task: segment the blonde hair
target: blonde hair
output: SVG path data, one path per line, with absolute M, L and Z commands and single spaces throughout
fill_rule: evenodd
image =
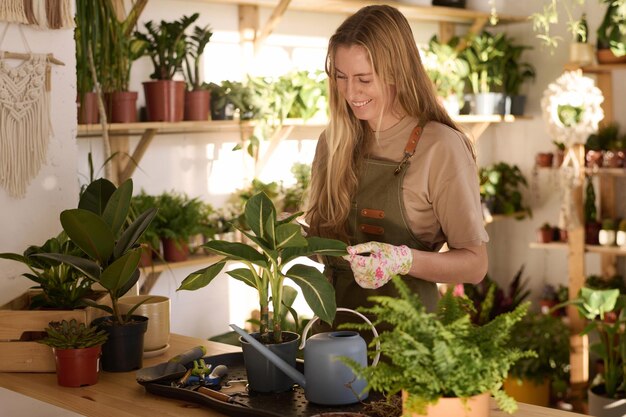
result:
M 437 99 L 433 85 L 424 68 L 408 21 L 396 8 L 384 5 L 373 5 L 364 7 L 344 21 L 330 39 L 326 60 L 326 72 L 328 76 L 330 120 L 325 132 L 325 143 L 319 144 L 313 171 L 307 213 L 307 219 L 311 228 L 310 234 L 347 240 L 348 234 L 346 221 L 350 212 L 353 195 L 356 191 L 359 163 L 368 144 L 374 136 L 366 121 L 356 119 L 346 101 L 338 92 L 334 59 L 339 46 L 359 46 L 364 48 L 369 55 L 374 72 L 384 86 L 394 86 L 396 90 L 395 102 L 386 107 L 390 109 L 401 109 L 404 114 L 429 121 L 437 121 L 459 130 Z

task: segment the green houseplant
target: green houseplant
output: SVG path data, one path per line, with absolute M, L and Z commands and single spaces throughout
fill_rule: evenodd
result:
M 287 277 L 299 287 L 305 300 L 316 316 L 328 323 L 332 323 L 336 309 L 334 289 L 322 273 L 312 266 L 296 264 L 286 269 L 286 265 L 291 261 L 301 256 L 323 255 L 328 256 L 340 256 L 346 254 L 346 244 L 339 241 L 314 237 L 303 237 L 301 225 L 292 222 L 302 213 L 296 213 L 283 220 L 278 220 L 276 210 L 272 202 L 264 193 L 260 192 L 251 197 L 245 204 L 245 220 L 251 231 L 247 231 L 235 225 L 251 242 L 250 244 L 213 240 L 202 246 L 207 250 L 223 257 L 219 262 L 188 275 L 177 290 L 196 290 L 209 284 L 224 268 L 228 262 L 240 262 L 243 267 L 225 272 L 231 277 L 243 282 L 257 291 L 259 296 L 260 323 L 260 332 L 253 336 L 265 344 L 272 344 L 276 346 L 290 345 L 294 348 L 286 354 L 295 365 L 295 343 L 299 335 L 284 332 L 279 319 L 270 320 L 270 303 L 274 318 L 280 317 L 284 306 L 283 294 L 285 290 L 284 282 Z M 252 388 L 261 391 L 271 391 L 288 389 L 293 383 L 280 372 L 283 378 L 274 382 L 274 386 Z M 273 380 L 273 364 L 268 370 L 269 376 L 260 379 Z M 255 349 L 244 344 L 244 356 Z M 247 369 L 253 366 L 245 359 Z
M 535 78 L 536 74 L 534 66 L 527 62 L 520 62 L 522 54 L 525 50 L 532 49 L 528 46 L 515 44 L 513 38 L 506 38 L 504 54 L 502 61 L 503 83 L 503 87 L 505 95 L 505 103 L 504 114 L 523 115 L 526 101 L 526 96 L 521 93 L 521 88 L 524 83 Z
M 538 356 L 521 359 L 512 366 L 509 372 L 509 376 L 504 384 L 505 391 L 517 401 L 543 406 L 549 406 L 550 392 L 550 385 L 558 386 L 563 384 L 568 379 L 569 357 L 569 330 L 560 318 L 545 314 L 529 312 L 523 319 L 514 326 L 511 336 L 511 344 L 522 350 L 533 350 Z
M 157 26 L 151 20 L 144 24 L 146 32 L 135 31 L 134 35 L 139 48 L 150 58 L 154 67 L 154 72 L 149 76 L 153 81 L 143 82 L 149 121 L 170 121 L 175 122 L 183 120 L 185 82 L 181 81 L 173 81 L 174 75 L 182 70 L 182 66 L 187 50 L 187 45 L 185 31 L 200 15 L 196 13 L 190 16 L 183 16 L 178 20 L 169 22 L 162 20 Z M 174 97 L 174 100 L 166 100 L 166 97 Z
M 74 318 L 69 321 L 50 322 L 46 330 L 47 336 L 38 342 L 52 347 L 56 359 L 57 381 L 60 386 L 77 387 L 98 383 L 98 362 L 101 352 L 101 346 L 107 341 L 107 333 L 103 330 L 99 330 L 83 323 L 78 323 Z
M 481 167 L 479 171 L 480 191 L 481 199 L 485 203 L 491 214 L 502 214 L 521 218 L 532 214 L 531 209 L 524 204 L 522 193 L 520 188 L 527 185 L 526 179 L 517 165 L 510 165 L 505 162 L 500 162 L 485 167 Z
M 465 80 L 469 73 L 469 67 L 467 61 L 461 58 L 457 47 L 459 43 L 459 37 L 454 37 L 447 43 L 440 43 L 436 35 L 429 40 L 428 47 L 423 52 L 423 59 L 426 71 L 434 85 L 438 94 L 443 100 L 447 111 L 451 114 L 458 114 L 461 107 L 464 101 Z
M 103 349 L 102 365 L 104 370 L 125 371 L 141 367 L 142 362 L 143 338 L 147 324 L 147 318 L 132 315 L 138 304 L 126 314 L 122 314 L 117 301 L 134 286 L 139 278 L 138 266 L 141 254 L 141 248 L 138 243 L 139 239 L 156 215 L 157 208 L 149 209 L 142 213 L 129 225 L 128 219 L 133 187 L 131 178 L 117 187 L 105 179 L 98 179 L 90 184 L 81 196 L 78 208 L 63 211 L 60 216 L 62 227 L 72 242 L 84 252 L 84 257 L 51 253 L 37 255 L 42 257 L 67 263 L 83 273 L 92 281 L 101 285 L 107 292 L 111 302 L 111 307 L 86 300 L 87 304 L 105 311 L 111 315 L 94 320 L 95 324 L 108 332 L 109 338 Z
M 622 1 L 608 0 L 601 0 L 601 2 L 607 5 L 607 9 L 600 25 L 597 30 L 598 61 L 601 63 L 607 63 L 623 62 L 622 57 L 626 55 L 626 7 Z
M 195 26 L 192 35 L 187 37 L 186 48 L 186 53 L 184 59 L 184 66 L 187 84 L 187 89 L 185 93 L 185 120 L 203 120 L 205 121 L 209 119 L 209 112 L 210 92 L 207 86 L 209 85 L 201 82 L 200 69 L 200 63 L 205 49 L 213 34 L 208 25 L 203 27 Z
M 8 259 L 23 263 L 31 272 L 22 274 L 37 284 L 35 288 L 39 288 L 43 291 L 32 296 L 30 302 L 30 309 L 42 308 L 73 309 L 84 306 L 83 299 L 89 297 L 93 297 L 94 293 L 91 288 L 92 282 L 77 270 L 57 260 L 38 257 L 37 254 L 46 253 L 52 253 L 70 255 L 79 255 L 80 251 L 68 238 L 66 233 L 62 232 L 57 236 L 48 240 L 41 246 L 30 245 L 23 254 L 11 253 L 0 253 L 0 259 Z
M 374 326 L 383 322 L 391 324 L 391 330 L 382 332 L 379 336 L 381 352 L 388 360 L 373 367 L 362 367 L 350 361 L 346 361 L 359 375 L 367 380 L 369 388 L 391 395 L 403 390 L 405 415 L 413 411 L 423 415 L 428 408 L 451 398 L 465 398 L 472 409 L 476 404 L 469 398 L 480 395 L 479 401 L 488 413 L 488 397 L 491 392 L 501 409 L 510 413 L 516 409 L 516 403 L 500 389 L 510 367 L 519 359 L 533 355 L 530 351 L 523 352 L 509 343 L 513 326 L 522 319 L 528 309 L 528 303 L 524 303 L 511 312 L 502 314 L 483 326 L 473 324 L 470 317 L 472 306 L 467 298 L 453 296 L 451 290 L 439 300 L 437 313 L 428 313 L 418 296 L 410 292 L 406 285 L 396 276 L 393 281 L 401 297 L 369 297 L 376 304 L 370 308 L 360 308 L 359 311 L 375 316 Z M 447 415 L 462 415 L 466 410 L 460 402 L 459 413 Z M 366 328 L 357 324 L 358 328 Z

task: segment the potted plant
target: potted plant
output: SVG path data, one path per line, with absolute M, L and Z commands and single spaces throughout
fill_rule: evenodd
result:
M 185 57 L 187 46 L 185 31 L 200 15 L 196 13 L 190 16 L 183 16 L 178 20 L 170 22 L 162 20 L 158 26 L 151 21 L 144 23 L 146 34 L 136 30 L 134 35 L 140 48 L 144 51 L 145 55 L 149 56 L 154 66 L 154 71 L 149 77 L 156 81 L 148 81 L 143 83 L 149 121 L 164 121 L 177 122 L 183 120 L 184 100 L 185 85 L 184 81 L 174 81 L 173 77 L 177 72 L 182 71 L 182 64 Z
M 504 59 L 505 49 L 508 44 L 508 40 L 505 33 L 500 33 L 495 36 L 483 30 L 481 34 L 472 36 L 469 40 L 467 46 L 463 51 L 461 55 L 467 62 L 469 66 L 469 73 L 468 78 L 474 98 L 472 113 L 477 114 L 503 114 L 503 93 L 496 90 L 502 90 L 503 80 L 502 63 Z
M 187 47 L 184 62 L 184 67 L 186 71 L 187 90 L 185 91 L 184 120 L 198 120 L 205 121 L 209 119 L 210 99 L 210 90 L 206 88 L 207 84 L 201 82 L 200 71 L 200 62 L 205 49 L 213 34 L 208 25 L 203 27 L 195 26 L 193 30 L 193 34 L 188 37 L 186 43 Z
M 203 85 L 210 91 L 210 104 L 211 120 L 233 120 L 234 117 L 235 107 L 229 96 L 231 90 L 229 81 L 223 81 L 222 83 L 218 84 L 212 82 L 208 84 L 204 83 Z
M 76 77 L 78 117 L 78 124 L 95 124 L 99 122 L 98 114 L 98 98 L 97 94 L 94 90 L 94 84 L 92 75 L 89 64 L 89 59 L 88 55 L 90 46 L 95 59 L 98 56 L 96 48 L 97 42 L 94 41 L 98 31 L 94 30 L 94 21 L 97 15 L 97 9 L 99 5 L 95 1 L 89 2 L 80 2 L 76 4 L 76 11 L 75 20 L 76 28 L 74 33 L 74 37 L 76 45 Z
M 283 211 L 290 213 L 294 213 L 299 211 L 306 199 L 307 192 L 309 188 L 311 176 L 311 164 L 295 163 L 290 170 L 296 179 L 296 183 L 291 187 L 283 189 Z
M 464 96 L 465 80 L 469 73 L 469 67 L 467 61 L 459 57 L 459 52 L 457 48 L 459 41 L 459 37 L 454 37 L 447 43 L 440 43 L 436 35 L 429 39 L 428 48 L 422 51 L 423 62 L 427 73 L 434 85 L 438 95 L 442 99 L 444 106 L 450 115 L 458 115 L 464 103 Z
M 500 214 L 514 216 L 521 218 L 532 214 L 531 209 L 524 204 L 522 194 L 520 188 L 527 185 L 526 179 L 517 165 L 510 165 L 505 162 L 501 162 L 480 168 L 479 172 L 480 190 L 481 200 L 485 203 L 491 214 Z
M 525 351 L 530 350 L 534 351 L 538 356 L 520 359 L 510 368 L 508 376 L 503 385 L 505 392 L 517 401 L 546 407 L 550 406 L 550 388 L 553 382 L 562 382 L 567 380 L 569 363 L 569 329 L 560 318 L 545 314 L 529 312 L 525 317 L 514 326 L 510 341 L 511 345 Z
M 544 223 L 537 231 L 537 241 L 540 243 L 548 243 L 552 242 L 553 238 L 553 231 L 552 226 L 548 223 Z
M 493 395 L 502 410 L 511 413 L 517 408 L 515 402 L 500 388 L 511 366 L 520 359 L 532 356 L 532 352 L 521 350 L 509 343 L 513 326 L 522 319 L 528 308 L 528 303 L 524 303 L 511 312 L 499 315 L 493 320 L 482 326 L 472 323 L 470 311 L 474 310 L 470 301 L 464 297 L 455 297 L 450 290 L 440 299 L 436 313 L 428 313 L 417 295 L 413 294 L 398 277 L 393 277 L 393 284 L 398 290 L 400 297 L 369 297 L 375 306 L 357 309 L 363 313 L 373 315 L 375 327 L 383 322 L 391 324 L 391 330 L 383 331 L 377 339 L 380 343 L 381 354 L 388 359 L 374 367 L 363 367 L 351 361 L 345 360 L 359 376 L 365 378 L 369 388 L 390 395 L 402 391 L 404 415 L 423 416 L 487 416 L 489 412 L 489 396 Z M 449 406 L 451 402 L 457 404 L 443 411 L 436 408 Z
M 623 219 L 619 222 L 617 234 L 616 235 L 616 244 L 622 248 L 626 248 L 626 219 Z
M 535 159 L 535 163 L 537 167 L 550 168 L 552 167 L 553 163 L 554 156 L 552 152 L 540 152 L 536 154 Z
M 550 314 L 556 317 L 564 316 L 566 311 L 562 308 L 553 308 L 556 306 L 568 300 L 568 287 L 561 284 L 556 288 L 550 284 L 546 284 L 543 289 L 539 301 L 540 310 L 542 314 Z
M 622 136 L 620 137 L 615 137 L 610 140 L 608 144 L 607 149 L 604 154 L 603 165 L 610 168 L 620 168 L 624 167 L 624 163 L 626 156 L 626 136 Z
M 310 256 L 318 254 L 328 256 L 341 256 L 346 254 L 346 244 L 339 241 L 314 237 L 304 238 L 301 225 L 292 222 L 302 213 L 297 213 L 278 221 L 275 206 L 262 191 L 251 197 L 245 205 L 245 220 L 251 231 L 246 231 L 235 225 L 252 243 L 248 244 L 215 240 L 207 242 L 204 246 L 208 251 L 223 257 L 219 262 L 188 275 L 177 290 L 196 290 L 209 284 L 224 268 L 228 262 L 240 262 L 244 267 L 225 272 L 230 276 L 252 287 L 258 292 L 260 309 L 260 330 L 252 336 L 268 346 L 294 367 L 299 334 L 282 331 L 280 319 L 270 320 L 270 303 L 274 318 L 280 317 L 283 306 L 284 279 L 289 278 L 301 289 L 304 298 L 316 316 L 328 323 L 332 323 L 336 309 L 334 289 L 322 273 L 314 267 L 295 263 L 286 270 L 286 265 L 300 256 Z M 290 389 L 293 381 L 276 368 L 247 343 L 242 342 L 245 362 L 251 390 L 263 392 L 277 392 Z
M 616 239 L 615 220 L 608 218 L 605 219 L 603 219 L 602 224 L 601 230 L 599 231 L 598 238 L 600 245 L 607 246 L 614 246 Z
M 197 198 L 189 198 L 185 193 L 170 192 L 165 192 L 158 196 L 157 200 L 157 204 L 159 208 L 159 214 L 155 221 L 155 232 L 160 236 L 163 247 L 163 256 L 166 262 L 178 262 L 186 260 L 189 255 L 189 242 L 191 237 L 202 232 L 202 224 L 205 215 L 204 208 L 204 203 Z
M 137 305 L 126 314 L 122 314 L 117 301 L 137 283 L 140 274 L 138 268 L 141 252 L 138 240 L 156 215 L 157 209 L 151 208 L 140 214 L 130 225 L 128 219 L 133 187 L 131 178 L 117 187 L 105 179 L 98 179 L 90 184 L 81 196 L 77 209 L 65 210 L 60 215 L 61 223 L 69 238 L 83 251 L 86 258 L 60 254 L 39 254 L 39 256 L 64 262 L 78 269 L 90 280 L 101 285 L 107 292 L 111 302 L 111 307 L 86 300 L 87 304 L 105 311 L 111 315 L 96 319 L 92 324 L 108 333 L 108 341 L 103 345 L 102 368 L 107 371 L 128 371 L 142 367 L 143 337 L 147 327 L 147 318 L 132 315 Z
M 38 342 L 52 347 L 56 362 L 57 381 L 59 385 L 69 387 L 78 387 L 97 384 L 98 378 L 98 367 L 102 345 L 107 341 L 107 333 L 103 330 L 99 330 L 83 323 L 78 323 L 74 318 L 69 321 L 65 320 L 58 322 L 50 322 L 46 330 L 47 336 Z
M 584 207 L 585 231 L 585 240 L 586 244 L 595 245 L 599 245 L 599 232 L 601 228 L 601 224 L 597 219 L 596 197 L 593 182 L 591 177 L 587 177 L 587 184 L 585 192 Z
M 503 45 L 504 49 L 504 55 L 501 61 L 503 77 L 503 86 L 505 97 L 504 114 L 523 115 L 526 101 L 526 95 L 521 95 L 521 87 L 526 81 L 533 80 L 536 76 L 536 72 L 533 65 L 527 62 L 519 63 L 522 53 L 532 47 L 514 44 L 514 40 L 510 38 L 504 37 Z
M 588 390 L 589 414 L 602 417 L 607 416 L 620 416 L 626 414 L 626 405 L 623 400 L 623 392 L 620 392 L 620 387 L 624 380 L 624 372 L 623 365 L 626 358 L 626 351 L 621 348 L 624 342 L 623 317 L 617 319 L 619 311 L 626 305 L 624 297 L 618 289 L 593 289 L 584 286 L 576 298 L 564 304 L 574 304 L 581 316 L 587 320 L 588 324 L 583 331 L 583 335 L 595 331 L 599 340 L 591 346 L 590 350 L 601 358 L 603 365 L 602 374 L 597 378 Z M 613 313 L 613 319 L 607 319 L 608 313 Z
M 607 9 L 600 25 L 597 30 L 597 56 L 599 64 L 608 64 L 624 62 L 626 59 L 626 31 L 624 31 L 624 25 L 626 25 L 626 11 L 623 4 L 619 1 L 607 0 L 601 0 L 601 2 L 607 4 Z

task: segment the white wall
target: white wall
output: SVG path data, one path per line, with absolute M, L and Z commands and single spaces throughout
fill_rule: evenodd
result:
M 78 183 L 76 175 L 76 162 L 78 157 L 75 139 L 76 133 L 76 104 L 75 52 L 72 29 L 42 31 L 24 27 L 23 31 L 32 51 L 39 53 L 51 53 L 66 64 L 63 66 L 52 66 L 50 115 L 54 132 L 49 143 L 46 163 L 31 183 L 24 198 L 20 199 L 11 198 L 4 189 L 0 189 L 0 252 L 22 252 L 30 244 L 41 244 L 50 237 L 60 232 L 59 214 L 62 209 L 75 206 L 78 199 Z M 16 262 L 0 260 L 0 305 L 22 293 L 25 288 L 31 286 L 31 281 L 19 275 L 25 270 Z M 16 52 L 25 52 L 17 26 L 12 26 L 7 33 L 1 49 Z M 6 22 L 0 22 L 0 31 L 4 30 Z M 11 61 L 11 65 L 19 64 L 19 61 Z
M 527 195 L 534 211 L 533 219 L 520 221 L 506 220 L 486 226 L 491 238 L 489 276 L 506 284 L 523 263 L 527 266 L 525 276 L 530 277 L 535 299 L 545 282 L 567 283 L 566 252 L 531 250 L 527 244 L 535 240 L 535 230 L 544 222 L 556 223 L 558 219 L 559 199 L 554 173 L 542 172 L 534 179 L 532 172 L 535 152 L 553 150 L 541 116 L 539 101 L 546 86 L 557 78 L 567 60 L 566 46 L 551 54 L 540 46 L 532 31 L 530 22 L 500 27 L 521 42 L 535 47 L 524 57 L 538 68 L 538 79 L 529 87 L 528 115 L 533 118 L 510 124 L 492 125 L 478 142 L 479 163 L 485 165 L 502 160 L 519 165 L 531 185 Z M 68 65 L 53 70 L 53 117 L 56 136 L 50 145 L 50 162 L 34 182 L 25 200 L 13 200 L 0 193 L 2 235 L 0 241 L 0 251 L 22 251 L 27 244 L 40 243 L 58 230 L 58 214 L 62 208 L 75 206 L 78 178 L 85 183 L 87 151 L 91 148 L 95 153 L 98 166 L 101 143 L 97 140 L 78 139 L 78 153 L 74 145 L 75 127 L 73 57 L 74 49 L 71 31 L 62 31 L 39 33 L 28 31 L 27 35 L 40 50 L 54 53 Z M 221 205 L 231 190 L 241 186 L 251 178 L 250 165 L 241 154 L 229 151 L 239 136 L 232 132 L 156 136 L 134 176 L 135 186 L 154 194 L 173 189 L 197 196 L 216 205 Z M 206 337 L 227 330 L 226 323 L 245 317 L 255 295 L 225 278 L 200 291 L 173 293 L 181 279 L 192 270 L 181 269 L 163 275 L 152 292 L 172 296 L 173 330 L 200 337 Z M 179 18 L 183 14 L 200 13 L 198 24 L 210 24 L 216 33 L 207 51 L 212 65 L 231 70 L 206 70 L 215 77 L 225 73 L 229 79 L 241 79 L 241 64 L 251 59 L 244 53 L 234 55 L 230 49 L 237 49 L 238 23 L 236 6 L 213 4 L 201 1 L 150 0 L 141 21 Z M 281 35 L 300 35 L 314 46 L 311 53 L 319 53 L 314 47 L 323 44 L 345 17 L 339 15 L 288 11 L 267 43 L 280 44 L 285 42 Z M 291 165 L 290 156 L 304 163 L 311 160 L 319 128 L 297 128 L 280 152 L 284 152 L 269 165 L 276 171 L 263 173 L 262 179 L 271 180 L 286 175 Z M 30 282 L 17 276 L 22 271 L 12 262 L 0 262 L 0 301 L 11 298 Z M 144 103 L 141 84 L 151 72 L 151 63 L 145 57 L 133 66 L 131 88 L 140 92 L 140 103 Z M 534 12 L 533 3 L 496 1 L 500 13 L 524 16 Z M 412 22 L 417 41 L 426 42 L 437 30 L 437 24 Z M 593 1 L 587 11 L 592 41 L 603 12 Z M 624 107 L 624 83 L 622 75 L 614 83 L 615 109 Z M 225 302 L 226 294 L 247 300 L 243 307 Z M 597 268 L 597 255 L 588 255 L 590 274 Z M 486 1 L 469 2 L 475 8 L 487 8 Z M 266 22 L 270 9 L 261 9 L 261 22 Z M 563 24 L 556 33 L 569 40 Z M 280 74 L 290 69 L 277 64 L 276 73 Z M 616 115 L 625 127 L 624 115 L 616 111 Z M 56 182 L 54 187 L 45 186 L 51 177 Z M 15 34 L 10 34 L 11 45 L 17 44 Z

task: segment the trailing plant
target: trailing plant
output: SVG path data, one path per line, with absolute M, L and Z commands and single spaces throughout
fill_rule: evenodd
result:
M 211 38 L 213 33 L 210 29 L 209 24 L 203 27 L 195 26 L 193 30 L 193 34 L 187 38 L 187 43 L 186 54 L 184 60 L 188 90 L 193 91 L 201 90 L 205 84 L 201 83 L 200 68 L 200 62 L 205 49 Z
M 126 323 L 140 303 L 136 305 L 126 314 L 121 313 L 118 303 L 119 298 L 128 292 L 137 282 L 140 274 L 138 267 L 141 249 L 138 241 L 155 216 L 158 208 L 151 208 L 138 215 L 132 223 L 128 222 L 133 188 L 132 179 L 128 179 L 118 187 L 105 179 L 98 179 L 89 185 L 81 197 L 77 209 L 64 210 L 60 216 L 61 223 L 65 232 L 74 244 L 82 250 L 86 258 L 63 254 L 48 253 L 36 255 L 45 258 L 63 262 L 77 269 L 93 282 L 101 285 L 107 292 L 111 301 L 111 306 L 101 305 L 89 300 L 84 300 L 87 304 L 105 311 L 112 315 L 112 321 L 121 324 Z
M 524 358 L 515 363 L 509 371 L 509 375 L 515 378 L 530 380 L 539 385 L 547 379 L 566 381 L 569 370 L 569 329 L 561 319 L 548 314 L 534 313 L 529 312 L 522 320 L 515 324 L 511 336 L 511 344 L 524 351 L 532 349 L 538 356 Z
M 346 244 L 339 241 L 314 237 L 304 238 L 301 225 L 292 221 L 303 213 L 296 213 L 283 220 L 278 220 L 275 206 L 265 194 L 260 192 L 249 199 L 245 206 L 245 219 L 250 231 L 234 226 L 253 242 L 249 244 L 213 240 L 203 245 L 205 249 L 224 258 L 213 265 L 194 272 L 184 279 L 178 290 L 196 290 L 209 284 L 224 268 L 229 261 L 243 263 L 244 267 L 225 272 L 231 277 L 241 281 L 257 290 L 259 296 L 260 326 L 261 340 L 265 343 L 280 343 L 282 339 L 281 320 L 274 320 L 269 328 L 269 306 L 271 301 L 273 314 L 279 317 L 284 306 L 283 294 L 285 278 L 290 278 L 300 289 L 304 297 L 314 314 L 327 323 L 333 322 L 336 310 L 334 289 L 323 274 L 313 267 L 296 263 L 287 270 L 285 266 L 290 262 L 301 256 L 309 256 L 318 254 L 328 256 L 342 256 L 346 254 Z
M 515 310 L 529 295 L 531 291 L 527 289 L 528 279 L 522 279 L 525 266 L 523 264 L 508 285 L 508 291 L 502 288 L 487 275 L 479 284 L 458 284 L 463 286 L 463 293 L 468 299 L 472 301 L 473 306 L 472 321 L 476 324 L 483 325 L 500 315 Z
M 57 349 L 76 349 L 87 348 L 101 345 L 106 342 L 108 335 L 105 330 L 98 331 L 96 327 L 87 326 L 83 323 L 78 323 L 76 319 L 71 319 L 70 321 L 64 320 L 57 322 L 50 322 L 48 327 L 44 330 L 48 335 L 42 339 L 38 340 L 38 342 Z
M 91 281 L 78 271 L 71 267 L 57 260 L 38 257 L 37 254 L 50 253 L 79 256 L 81 252 L 68 238 L 64 231 L 55 237 L 49 239 L 41 246 L 30 245 L 23 254 L 11 253 L 0 253 L 0 258 L 20 262 L 30 269 L 30 273 L 24 273 L 23 276 L 35 282 L 42 291 L 41 295 L 36 293 L 31 299 L 29 309 L 45 308 L 72 309 L 84 306 L 83 299 L 92 296 Z
M 573 41 L 587 42 L 588 38 L 588 31 L 584 14 L 582 14 L 580 19 L 573 18 L 576 6 L 585 4 L 585 0 L 550 0 L 547 4 L 541 3 L 544 8 L 540 11 L 532 14 L 531 19 L 533 23 L 533 29 L 537 34 L 538 39 L 553 52 L 563 38 L 552 33 L 553 25 L 558 24 L 562 16 L 558 9 L 560 5 L 567 19 L 567 29 L 570 33 Z
M 482 201 L 486 203 L 492 214 L 496 214 L 515 215 L 519 213 L 522 218 L 527 214 L 531 216 L 533 211 L 524 204 L 522 194 L 520 190 L 522 186 L 527 187 L 527 181 L 517 165 L 510 165 L 505 162 L 500 162 L 485 167 L 481 167 L 479 171 L 480 191 Z
M 374 303 L 374 307 L 357 309 L 375 317 L 374 326 L 383 323 L 391 324 L 391 330 L 382 332 L 377 339 L 380 343 L 382 355 L 389 359 L 373 367 L 363 367 L 345 357 L 344 361 L 350 365 L 359 376 L 367 380 L 369 388 L 391 396 L 401 390 L 408 392 L 405 409 L 424 415 L 428 405 L 443 397 L 457 397 L 464 398 L 489 392 L 494 396 L 501 410 L 511 413 L 516 409 L 515 401 L 499 389 L 511 366 L 520 359 L 532 356 L 534 352 L 521 350 L 510 343 L 513 326 L 523 318 L 528 308 L 528 303 L 524 303 L 511 312 L 502 314 L 483 326 L 474 325 L 471 320 L 472 304 L 466 297 L 454 297 L 450 290 L 439 300 L 437 313 L 428 313 L 417 295 L 411 292 L 399 277 L 393 277 L 393 283 L 399 291 L 400 297 L 373 296 L 368 299 Z M 366 328 L 361 325 L 355 325 L 362 330 Z
M 185 31 L 199 16 L 198 12 L 190 16 L 183 16 L 178 20 L 170 22 L 162 20 L 157 27 L 152 21 L 147 21 L 144 25 L 146 33 L 135 31 L 134 35 L 136 39 L 137 48 L 143 51 L 145 55 L 149 56 L 154 66 L 154 71 L 150 76 L 151 79 L 160 80 L 172 80 L 174 76 L 177 72 L 182 71 L 182 64 L 186 54 L 187 46 Z

